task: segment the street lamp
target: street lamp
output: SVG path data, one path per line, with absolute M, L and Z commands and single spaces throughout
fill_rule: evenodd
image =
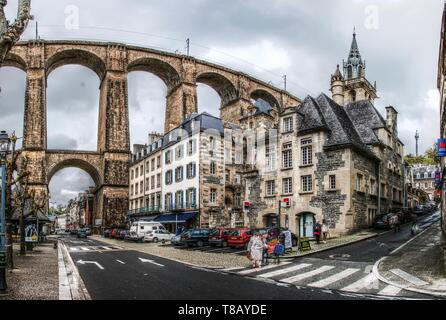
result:
M 0 281 L 0 293 L 5 293 L 7 289 L 6 278 L 6 247 L 7 243 L 6 232 L 6 219 L 5 215 L 6 199 L 6 157 L 9 150 L 10 143 L 10 139 L 8 135 L 5 131 L 0 131 L 0 153 L 1 175 L 1 197 L 0 220 Z

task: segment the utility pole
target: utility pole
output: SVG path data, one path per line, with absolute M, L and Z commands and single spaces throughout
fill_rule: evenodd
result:
M 38 25 L 38 21 L 36 21 L 35 24 L 35 39 L 36 41 L 39 40 Z
M 417 158 L 419 154 L 418 153 L 418 143 L 420 136 L 417 130 L 415 135 L 416 145 L 416 156 Z
M 284 84 L 284 89 L 286 92 L 287 88 L 287 75 L 285 75 L 283 76 Z

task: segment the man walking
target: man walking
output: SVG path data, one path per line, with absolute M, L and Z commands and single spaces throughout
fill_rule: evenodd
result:
M 314 228 L 313 232 L 316 239 L 317 244 L 320 244 L 321 235 L 322 229 L 322 227 L 319 221 L 318 220 L 314 226 Z

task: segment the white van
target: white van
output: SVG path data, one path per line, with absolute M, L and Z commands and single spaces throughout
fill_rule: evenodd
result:
M 133 222 L 130 228 L 130 239 L 136 241 L 140 241 L 141 243 L 144 239 L 145 234 L 150 231 L 161 230 L 166 230 L 164 226 L 160 223 L 159 222 L 147 221 L 137 221 Z

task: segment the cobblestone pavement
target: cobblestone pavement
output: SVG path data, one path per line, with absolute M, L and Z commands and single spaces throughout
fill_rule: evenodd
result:
M 446 271 L 445 260 L 446 240 L 441 231 L 440 226 L 436 224 L 414 239 L 409 243 L 383 260 L 378 267 L 378 271 L 381 276 L 390 283 L 393 283 L 403 288 L 427 291 L 433 294 L 438 294 L 446 297 Z
M 120 247 L 127 250 L 134 250 L 143 252 L 154 255 L 203 267 L 218 268 L 247 267 L 251 264 L 244 255 L 242 249 L 234 252 L 229 252 L 224 249 L 219 250 L 214 248 L 207 247 L 199 248 L 175 248 L 169 244 L 139 243 L 127 242 L 96 236 L 92 236 L 92 238 L 106 243 Z M 317 244 L 311 241 L 311 250 L 303 252 L 297 250 L 297 248 L 293 248 L 292 253 L 286 255 L 285 258 L 293 258 L 307 255 L 363 240 L 376 236 L 377 232 L 365 231 L 340 238 L 330 239 L 325 243 Z
M 33 251 L 29 251 L 26 256 L 22 256 L 18 255 L 19 249 L 19 245 L 14 243 L 14 263 L 16 268 L 11 273 L 8 269 L 6 277 L 9 290 L 9 294 L 0 298 L 0 300 L 58 300 L 59 296 L 58 263 L 58 251 L 53 246 L 53 242 L 48 242 L 35 247 Z

